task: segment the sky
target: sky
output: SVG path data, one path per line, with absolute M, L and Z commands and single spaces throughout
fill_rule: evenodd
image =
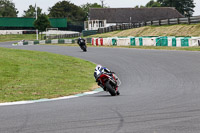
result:
M 43 12 L 48 13 L 48 8 L 53 6 L 58 2 L 63 0 L 12 0 L 19 12 L 18 16 L 21 17 L 23 14 L 25 12 L 23 11 L 28 9 L 29 5 L 35 5 L 35 3 L 41 8 Z M 135 7 L 137 5 L 147 5 L 145 4 L 151 0 L 103 0 L 105 5 L 110 7 L 113 8 L 118 8 Z M 72 3 L 73 3 L 78 6 L 88 3 L 96 3 L 101 4 L 101 0 L 67 0 L 70 1 Z M 194 9 L 195 11 L 193 15 L 194 16 L 200 15 L 200 0 L 194 0 L 194 2 L 196 6 Z

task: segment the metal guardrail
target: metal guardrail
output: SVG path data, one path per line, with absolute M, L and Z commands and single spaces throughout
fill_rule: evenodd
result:
M 179 18 L 167 19 L 161 20 L 151 21 L 136 23 L 123 24 L 119 25 L 106 27 L 104 28 L 100 28 L 98 29 L 98 33 L 103 33 L 110 32 L 118 30 L 123 30 L 135 28 L 146 26 L 152 26 L 150 25 L 159 26 L 166 25 L 183 24 L 193 24 L 200 23 L 200 16 L 193 16 L 195 17 Z
M 44 36 L 44 39 L 55 39 L 68 38 L 72 38 L 79 37 L 82 35 L 80 33 L 77 33 L 73 34 L 68 34 L 54 35 L 48 36 Z

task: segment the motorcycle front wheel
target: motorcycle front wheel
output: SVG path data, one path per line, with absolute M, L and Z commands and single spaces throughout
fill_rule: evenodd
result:
M 105 84 L 106 87 L 108 92 L 112 95 L 110 96 L 116 96 L 116 92 L 114 88 L 110 85 L 110 84 L 108 80 Z

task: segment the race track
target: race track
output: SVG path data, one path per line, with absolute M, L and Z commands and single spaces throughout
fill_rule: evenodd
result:
M 0 43 L 0 46 L 4 47 L 30 50 L 45 51 L 59 54 L 72 56 L 88 60 L 105 66 L 116 72 L 116 73 L 123 83 L 119 88 L 122 95 L 114 97 L 110 96 L 109 93 L 103 92 L 91 95 L 70 99 L 22 105 L 0 106 L 0 133 L 199 133 L 200 131 L 200 52 L 176 51 L 154 50 L 129 49 L 123 48 L 111 48 L 89 47 L 86 53 L 82 52 L 79 47 L 45 46 L 46 45 L 26 46 L 12 46 L 8 43 Z

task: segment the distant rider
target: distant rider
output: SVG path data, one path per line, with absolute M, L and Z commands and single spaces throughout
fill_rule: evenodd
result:
M 77 42 L 79 45 L 80 47 L 84 42 L 85 44 L 85 39 L 80 37 L 80 39 L 79 37 Z

